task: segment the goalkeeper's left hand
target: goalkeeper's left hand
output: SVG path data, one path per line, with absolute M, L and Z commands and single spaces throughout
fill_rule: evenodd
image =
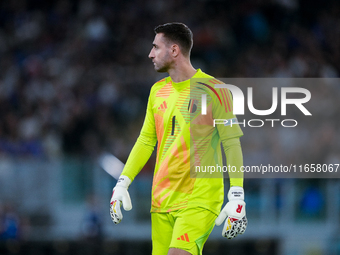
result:
M 220 213 L 215 222 L 217 226 L 220 226 L 223 222 L 226 219 L 222 233 L 222 236 L 231 239 L 235 237 L 239 234 L 243 234 L 245 232 L 248 222 L 246 217 L 244 197 L 244 191 L 242 187 L 231 187 L 228 193 L 228 198 L 229 202 L 225 206 Z

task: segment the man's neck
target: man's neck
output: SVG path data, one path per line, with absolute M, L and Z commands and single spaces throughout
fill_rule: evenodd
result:
M 190 61 L 188 62 L 179 62 L 182 64 L 175 64 L 173 68 L 169 69 L 169 71 L 168 72 L 173 82 L 178 83 L 189 79 L 193 77 L 197 71 L 191 64 Z

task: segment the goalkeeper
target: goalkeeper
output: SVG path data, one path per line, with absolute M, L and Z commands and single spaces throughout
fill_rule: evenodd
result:
M 124 169 L 113 191 L 110 208 L 111 217 L 114 223 L 118 224 L 122 219 L 121 204 L 125 210 L 131 210 L 132 206 L 128 191 L 128 187 L 149 159 L 157 142 L 157 155 L 153 179 L 152 192 L 151 218 L 152 224 L 152 255 L 173 255 L 202 254 L 203 247 L 215 224 L 220 225 L 225 222 L 222 235 L 230 239 L 245 231 L 247 224 L 245 213 L 245 207 L 243 185 L 243 175 L 239 173 L 229 173 L 230 185 L 228 196 L 229 201 L 221 211 L 224 195 L 223 179 L 218 172 L 220 178 L 204 178 L 206 173 L 195 173 L 195 166 L 209 166 L 222 165 L 221 141 L 225 152 L 228 164 L 239 169 L 243 164 L 242 152 L 239 139 L 243 134 L 238 124 L 214 126 L 213 119 L 220 119 L 232 120 L 236 118 L 232 112 L 232 97 L 229 90 L 216 88 L 215 85 L 221 83 L 213 77 L 192 66 L 190 60 L 190 54 L 193 43 L 191 30 L 185 25 L 181 23 L 168 23 L 155 28 L 155 37 L 149 57 L 152 61 L 157 72 L 167 72 L 169 76 L 159 81 L 152 86 L 149 96 L 145 120 L 139 136 L 129 156 Z M 201 114 L 201 104 L 200 95 L 197 90 L 209 95 L 207 101 L 206 114 Z

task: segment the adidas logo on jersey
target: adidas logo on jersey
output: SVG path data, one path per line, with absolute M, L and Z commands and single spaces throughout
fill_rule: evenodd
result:
M 167 109 L 167 105 L 165 100 L 158 108 L 158 110 L 166 110 Z
M 177 240 L 182 240 L 183 241 L 190 242 L 189 239 L 188 235 L 186 232 L 185 234 L 180 236 L 180 237 L 177 238 Z

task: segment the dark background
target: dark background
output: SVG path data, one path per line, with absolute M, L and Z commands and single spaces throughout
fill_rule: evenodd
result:
M 153 28 L 160 24 L 173 21 L 183 22 L 192 29 L 194 36 L 192 62 L 194 66 L 216 77 L 250 78 L 261 77 L 284 78 L 340 78 L 340 2 L 327 0 L 291 0 L 191 1 L 131 0 L 127 1 L 7 0 L 0 3 L 0 254 L 79 254 L 150 254 L 151 240 L 149 223 L 150 189 L 153 170 L 154 154 L 131 187 L 133 212 L 126 213 L 123 221 L 118 227 L 110 223 L 108 204 L 115 181 L 97 166 L 96 159 L 104 151 L 109 151 L 125 162 L 143 123 L 147 100 L 151 85 L 166 75 L 156 73 L 148 56 L 154 36 Z M 234 242 L 220 238 L 220 228 L 216 228 L 208 242 L 205 254 L 293 254 L 340 254 L 339 232 L 340 184 L 337 179 L 252 179 L 245 181 L 247 212 L 250 224 L 246 234 Z M 241 139 L 245 161 L 249 165 L 269 161 L 278 165 L 298 162 L 323 164 L 340 163 L 339 135 L 340 83 L 336 82 L 312 88 L 312 100 L 309 108 L 317 117 L 304 122 L 303 115 L 301 127 L 293 131 L 284 129 L 245 129 L 245 136 Z M 264 98 L 260 91 L 256 93 L 257 102 Z M 313 125 L 313 121 L 318 121 L 319 125 Z

